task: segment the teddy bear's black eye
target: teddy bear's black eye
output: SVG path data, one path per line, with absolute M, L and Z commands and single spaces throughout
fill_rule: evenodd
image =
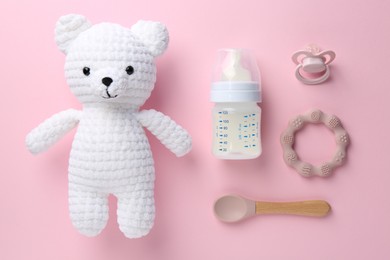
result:
M 128 66 L 126 69 L 127 74 L 130 75 L 134 73 L 134 68 L 132 66 Z
M 87 76 L 91 75 L 90 74 L 90 68 L 88 67 L 84 67 L 83 70 L 83 74 Z

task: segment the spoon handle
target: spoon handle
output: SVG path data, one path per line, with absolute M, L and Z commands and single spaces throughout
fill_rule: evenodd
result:
M 310 216 L 319 217 L 327 215 L 330 210 L 330 205 L 326 201 L 320 200 L 307 200 L 309 201 L 287 202 L 268 202 L 256 201 L 256 214 L 290 214 L 295 215 Z

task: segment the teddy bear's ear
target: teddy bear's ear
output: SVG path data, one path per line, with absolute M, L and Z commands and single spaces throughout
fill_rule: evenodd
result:
M 86 30 L 92 26 L 90 22 L 83 16 L 75 14 L 71 14 L 60 17 L 56 24 L 55 33 L 55 38 L 57 45 L 60 50 L 66 54 L 69 46 L 77 37 L 80 33 Z
M 169 39 L 169 35 L 167 29 L 165 25 L 159 22 L 145 21 L 141 20 L 131 27 L 131 31 L 145 44 L 153 56 L 155 57 L 163 53 L 166 49 L 168 45 Z

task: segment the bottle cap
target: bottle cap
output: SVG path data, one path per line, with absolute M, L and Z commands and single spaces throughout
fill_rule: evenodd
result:
M 255 58 L 249 50 L 243 49 L 220 49 L 217 53 L 217 62 L 216 62 L 213 80 L 211 88 L 211 101 L 216 102 L 261 102 L 261 82 L 260 75 Z

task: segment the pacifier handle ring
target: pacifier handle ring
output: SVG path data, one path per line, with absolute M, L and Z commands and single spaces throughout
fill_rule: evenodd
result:
M 305 84 L 312 85 L 319 84 L 327 80 L 330 75 L 330 69 L 328 65 L 325 65 L 326 69 L 324 74 L 320 77 L 312 79 L 306 78 L 301 75 L 300 70 L 301 69 L 303 65 L 301 64 L 300 64 L 296 67 L 295 74 L 296 78 L 300 81 Z

